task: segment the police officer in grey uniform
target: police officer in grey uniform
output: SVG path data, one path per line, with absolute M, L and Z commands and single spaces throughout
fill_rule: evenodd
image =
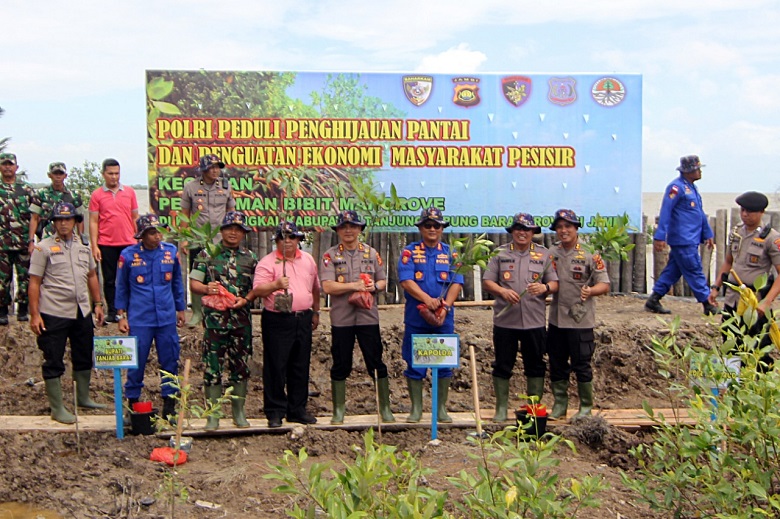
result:
M 598 254 L 592 254 L 584 249 L 578 239 L 579 219 L 574 211 L 567 209 L 556 210 L 554 221 L 550 229 L 555 231 L 561 242 L 551 250 L 556 267 L 559 283 L 559 288 L 550 305 L 547 347 L 554 404 L 551 418 L 557 419 L 565 416 L 568 409 L 568 382 L 572 370 L 576 375 L 580 405 L 577 416 L 590 415 L 593 405 L 593 393 L 591 361 L 595 346 L 593 329 L 595 325 L 595 309 L 593 297 L 608 293 L 610 284 L 604 261 Z
M 383 422 L 395 422 L 389 399 L 389 385 L 387 368 L 382 359 L 383 349 L 381 340 L 377 304 L 377 293 L 385 289 L 386 279 L 382 260 L 378 252 L 367 244 L 360 242 L 359 238 L 366 225 L 354 210 L 346 210 L 339 213 L 336 225 L 332 227 L 339 237 L 339 243 L 325 252 L 320 263 L 320 275 L 323 291 L 331 297 L 331 309 L 332 355 L 331 382 L 333 409 L 332 424 L 342 424 L 344 420 L 345 406 L 346 380 L 352 371 L 353 350 L 356 337 L 362 353 L 368 373 L 378 386 L 380 414 Z M 350 296 L 357 293 L 370 293 L 372 300 L 371 308 L 365 308 L 349 302 Z
M 102 325 L 104 316 L 95 262 L 89 246 L 81 241 L 74 229 L 83 219 L 72 203 L 60 202 L 54 208 L 50 217 L 55 229 L 55 234 L 42 240 L 33 250 L 31 259 L 29 293 L 30 327 L 37 336 L 38 347 L 43 353 L 44 361 L 42 369 L 52 420 L 68 424 L 75 422 L 75 417 L 63 405 L 61 377 L 65 371 L 63 359 L 67 340 L 70 340 L 73 377 L 77 386 L 77 403 L 79 407 L 92 408 L 103 408 L 107 406 L 93 402 L 89 395 L 89 387 L 93 362 L 93 343 L 94 325 L 90 299 L 94 305 L 94 315 L 98 325 Z
M 211 154 L 200 158 L 199 167 L 200 177 L 187 183 L 184 188 L 181 200 L 181 211 L 188 219 L 193 213 L 200 212 L 195 224 L 201 226 L 208 222 L 213 229 L 218 228 L 221 224 L 227 212 L 234 210 L 236 204 L 230 184 L 226 178 L 221 178 L 222 170 L 225 166 L 218 156 Z M 192 316 L 187 327 L 194 327 L 201 323 L 203 316 L 202 312 L 201 295 L 192 293 L 191 297 L 192 301 Z M 195 258 L 201 249 L 195 248 L 189 250 L 189 270 L 192 270 Z M 219 243 L 221 238 L 218 234 L 214 243 Z
M 514 217 L 512 225 L 505 230 L 512 235 L 512 242 L 499 248 L 499 252 L 491 258 L 483 278 L 483 289 L 495 296 L 493 336 L 495 359 L 493 366 L 493 380 L 496 397 L 496 407 L 493 422 L 506 422 L 509 390 L 509 382 L 516 359 L 519 341 L 527 383 L 527 396 L 536 396 L 540 401 L 543 394 L 546 365 L 544 359 L 546 335 L 545 322 L 545 297 L 558 291 L 558 279 L 548 249 L 533 242 L 533 235 L 541 232 L 541 227 L 537 226 L 532 215 L 518 212 Z
M 751 191 L 742 194 L 734 200 L 739 205 L 742 224 L 734 227 L 729 237 L 729 248 L 716 280 L 719 280 L 711 286 L 710 303 L 715 305 L 715 299 L 725 280 L 732 284 L 738 284 L 737 280 L 730 273 L 733 268 L 742 283 L 751 288 L 759 275 L 769 273 L 775 275 L 774 280 L 762 293 L 757 294 L 759 301 L 758 312 L 759 318 L 747 334 L 758 335 L 768 321 L 766 315 L 773 302 L 780 293 L 780 234 L 768 225 L 763 225 L 762 219 L 769 200 L 763 193 Z M 723 322 L 736 315 L 736 308 L 740 296 L 736 290 L 726 289 Z M 772 343 L 768 333 L 761 340 L 761 347 Z M 761 360 L 769 366 L 773 362 L 771 356 L 765 355 Z

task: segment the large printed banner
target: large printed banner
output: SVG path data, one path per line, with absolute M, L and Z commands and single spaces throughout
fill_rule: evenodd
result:
M 172 211 L 179 211 L 183 185 L 198 178 L 198 160 L 204 154 L 217 154 L 225 163 L 224 179 L 235 190 L 237 209 L 249 215 L 249 223 L 259 230 L 277 226 L 280 214 L 293 219 L 305 230 L 333 226 L 337 211 L 355 208 L 356 199 L 348 194 L 350 175 L 370 179 L 377 190 L 389 193 L 394 185 L 403 210 L 378 215 L 369 222 L 374 229 L 411 230 L 421 209 L 432 206 L 442 209 L 456 232 L 502 231 L 517 211 L 531 213 L 546 230 L 557 208 L 572 208 L 581 218 L 586 233 L 597 215 L 608 218 L 627 213 L 634 227 L 641 223 L 641 131 L 642 83 L 640 74 L 481 74 L 460 76 L 439 74 L 194 71 L 147 71 L 147 95 L 149 185 L 152 208 L 167 221 Z

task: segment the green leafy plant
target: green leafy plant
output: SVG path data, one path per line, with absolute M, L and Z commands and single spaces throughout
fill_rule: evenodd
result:
M 476 475 L 464 469 L 456 476 L 448 478 L 463 494 L 463 501 L 456 503 L 457 509 L 469 517 L 514 518 L 576 518 L 585 509 L 598 508 L 600 504 L 595 495 L 609 487 L 601 477 L 587 475 L 581 479 L 569 478 L 562 481 L 554 470 L 561 462 L 553 456 L 561 447 L 576 452 L 573 443 L 558 436 L 549 434 L 537 439 L 524 428 L 509 427 L 495 433 L 488 441 L 478 438 L 469 438 L 479 449 L 479 454 L 468 454 L 480 462 Z M 589 511 L 586 516 L 592 517 L 595 512 Z M 531 428 L 534 422 L 529 422 L 526 427 Z
M 594 232 L 586 234 L 582 245 L 591 252 L 600 254 L 605 261 L 626 261 L 628 258 L 628 253 L 635 248 L 635 244 L 631 243 L 632 239 L 628 232 L 637 232 L 637 229 L 629 225 L 629 218 L 627 214 L 608 219 L 600 216 L 597 212 L 595 219 L 596 223 Z
M 232 395 L 233 388 L 231 386 L 225 389 L 224 394 L 219 398 L 212 402 L 204 397 L 204 403 L 202 406 L 197 399 L 193 399 L 194 391 L 190 384 L 183 384 L 181 376 L 172 374 L 164 370 L 160 370 L 164 380 L 163 385 L 174 389 L 174 393 L 170 397 L 176 400 L 179 419 L 185 419 L 187 428 L 191 427 L 191 418 L 200 419 L 205 419 L 211 416 L 216 416 L 223 417 L 222 410 L 222 406 L 230 403 L 233 398 L 241 398 Z M 172 426 L 165 417 L 154 417 L 154 425 L 158 431 L 167 429 Z
M 179 480 L 177 472 L 172 469 L 167 469 L 163 471 L 163 480 L 155 494 L 158 499 L 164 499 L 169 507 L 170 513 L 170 518 L 174 519 L 176 510 L 175 506 L 177 502 L 186 503 L 189 497 L 189 492 L 186 486 Z
M 81 167 L 76 166 L 70 168 L 65 183 L 66 186 L 71 192 L 80 194 L 86 208 L 89 204 L 92 192 L 103 184 L 103 180 L 100 164 L 90 161 L 85 161 Z
M 656 424 L 656 435 L 651 443 L 630 450 L 639 463 L 638 471 L 622 473 L 623 484 L 638 493 L 653 510 L 662 511 L 676 517 L 729 517 L 738 518 L 775 517 L 780 514 L 780 414 L 776 406 L 780 398 L 780 372 L 763 364 L 761 358 L 777 346 L 760 347 L 761 339 L 774 328 L 776 334 L 777 324 L 774 315 L 759 333 L 751 335 L 747 332 L 757 320 L 757 312 L 747 312 L 728 320 L 720 327 L 726 339 L 717 347 L 701 347 L 682 339 L 679 316 L 671 323 L 667 336 L 652 338 L 652 349 L 661 375 L 666 379 L 666 386 L 662 391 L 672 405 L 674 418 L 680 417 L 679 409 L 684 406 L 694 422 L 690 427 L 681 427 L 670 417 L 656 413 L 645 403 L 645 411 Z
M 213 243 L 219 232 L 219 228 L 211 225 L 208 221 L 201 225 L 196 224 L 201 211 L 196 211 L 188 217 L 183 214 L 171 213 L 171 228 L 167 230 L 162 230 L 165 241 L 173 241 L 181 243 L 186 242 L 188 248 L 198 248 L 205 249 L 208 255 L 213 258 L 218 254 L 221 249 L 221 245 Z
M 292 507 L 286 511 L 289 517 L 310 518 L 317 516 L 332 518 L 388 518 L 409 517 L 428 518 L 445 517 L 444 506 L 447 495 L 423 485 L 422 480 L 434 471 L 422 467 L 417 459 L 407 452 L 398 453 L 395 447 L 375 444 L 373 428 L 364 435 L 363 448 L 353 447 L 355 458 L 354 463 L 344 462 L 341 470 L 337 470 L 328 463 L 310 463 L 305 447 L 296 454 L 289 450 L 285 451 L 280 464 L 270 464 L 271 472 L 263 478 L 280 481 L 274 491 L 294 496 Z

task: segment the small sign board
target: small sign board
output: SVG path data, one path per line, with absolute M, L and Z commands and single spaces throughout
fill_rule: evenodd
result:
M 460 355 L 459 351 L 460 347 L 458 334 L 442 334 L 434 335 L 412 334 L 412 367 L 417 368 L 459 368 L 459 363 Z
M 96 368 L 103 369 L 124 369 L 129 368 L 138 369 L 138 353 L 136 337 L 132 336 L 95 336 L 93 340 L 94 350 L 94 363 Z

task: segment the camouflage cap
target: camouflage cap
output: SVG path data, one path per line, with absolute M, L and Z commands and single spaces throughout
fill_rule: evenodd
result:
M 216 165 L 221 169 L 225 167 L 225 163 L 216 155 L 212 154 L 201 156 L 199 164 L 199 171 L 203 172 Z
M 294 222 L 288 221 L 282 221 L 276 230 L 274 237 L 275 241 L 282 239 L 287 236 L 299 239 L 303 239 L 306 235 L 304 233 L 299 231 L 297 227 Z
M 67 169 L 64 163 L 62 162 L 52 162 L 51 164 L 50 162 L 48 169 L 48 173 L 52 173 L 59 172 L 66 174 L 67 174 Z
M 15 154 L 11 153 L 3 153 L 1 154 L 0 155 L 0 164 L 10 162 L 15 165 L 17 164 L 17 158 Z
M 168 226 L 160 222 L 158 216 L 154 214 L 147 214 L 140 217 L 136 220 L 137 232 L 134 237 L 136 239 L 141 239 L 143 235 L 147 230 L 154 229 L 168 229 Z
M 558 222 L 562 220 L 570 223 L 574 225 L 578 228 L 580 228 L 581 224 L 579 219 L 574 211 L 569 209 L 560 209 L 556 211 L 553 222 L 549 229 L 555 232 L 555 228 Z
M 68 202 L 58 202 L 54 207 L 51 213 L 50 220 L 74 218 L 78 224 L 83 221 L 83 216 L 79 214 L 73 204 Z
M 541 227 L 535 224 L 534 218 L 531 214 L 525 213 L 518 213 L 514 215 L 512 224 L 511 226 L 504 228 L 510 233 L 517 228 L 521 229 L 525 229 L 532 230 L 536 234 L 541 233 Z
M 246 232 L 250 232 L 252 228 L 246 225 L 246 217 L 243 213 L 235 211 L 230 211 L 225 214 L 220 229 L 234 225 L 238 226 Z
M 337 225 L 330 227 L 335 231 L 341 226 L 345 224 L 352 224 L 361 227 L 361 230 L 366 228 L 366 222 L 362 221 L 359 216 L 357 212 L 353 210 L 344 210 L 339 213 L 337 219 Z
M 422 210 L 420 216 L 418 220 L 415 224 L 415 226 L 419 227 L 425 222 L 429 220 L 437 223 L 441 225 L 445 228 L 449 226 L 450 224 L 444 220 L 442 211 L 439 209 L 434 207 L 430 207 Z
M 750 191 L 744 193 L 735 199 L 736 203 L 746 210 L 752 212 L 757 212 L 764 211 L 768 205 L 768 199 L 764 194 L 754 191 Z
M 701 164 L 699 157 L 696 155 L 688 155 L 680 158 L 680 165 L 676 169 L 682 173 L 689 173 L 697 170 L 705 166 L 704 164 Z

